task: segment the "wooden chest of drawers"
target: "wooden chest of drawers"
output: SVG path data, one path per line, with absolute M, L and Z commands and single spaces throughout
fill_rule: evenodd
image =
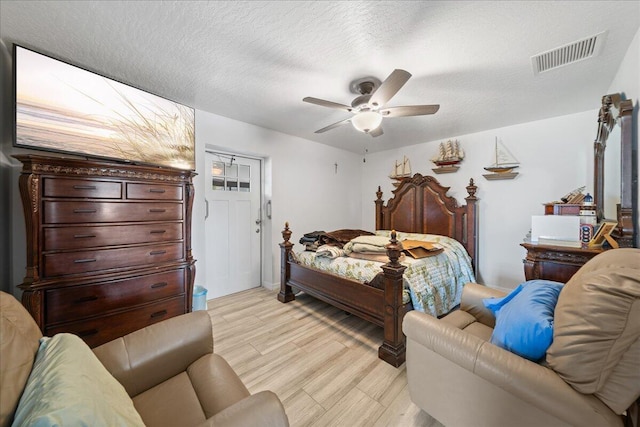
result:
M 27 274 L 20 287 L 24 290 L 23 302 L 46 336 L 66 331 L 79 335 L 92 347 L 164 319 L 191 311 L 195 270 L 191 250 L 191 211 L 193 200 L 192 172 L 173 169 L 54 157 L 17 155 L 23 166 L 20 185 L 27 229 Z

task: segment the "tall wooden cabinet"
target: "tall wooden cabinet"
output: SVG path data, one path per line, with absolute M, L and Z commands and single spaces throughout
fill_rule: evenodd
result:
M 122 164 L 113 162 L 27 155 L 15 155 L 24 164 L 20 180 L 20 191 L 24 209 L 27 237 L 27 266 L 25 280 L 19 287 L 24 291 L 22 301 L 47 337 L 63 331 L 77 334 L 93 347 L 153 323 L 191 311 L 195 270 L 191 247 L 191 215 L 193 200 L 193 172 L 175 169 Z

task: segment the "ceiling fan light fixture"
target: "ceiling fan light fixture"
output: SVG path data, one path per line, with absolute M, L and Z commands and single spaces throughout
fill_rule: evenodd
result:
M 373 111 L 363 111 L 355 114 L 351 119 L 352 124 L 355 129 L 361 132 L 367 133 L 379 127 L 383 119 L 382 115 L 377 112 Z

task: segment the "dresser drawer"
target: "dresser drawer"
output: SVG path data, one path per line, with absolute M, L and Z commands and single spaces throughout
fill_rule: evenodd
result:
M 143 266 L 184 259 L 183 243 L 173 243 L 113 249 L 92 250 L 73 252 L 44 254 L 43 277 L 52 277 L 82 273 L 91 273 L 103 270 L 127 267 Z
M 49 336 L 64 332 L 76 334 L 82 338 L 90 347 L 94 347 L 166 319 L 186 313 L 185 295 L 173 298 L 134 308 L 128 311 L 70 323 L 53 327 L 45 327 L 44 335 Z
M 122 196 L 122 185 L 120 182 L 87 180 L 77 179 L 61 179 L 43 178 L 43 197 L 85 198 L 103 198 L 120 199 Z
M 146 203 L 140 202 L 81 202 L 59 201 L 45 201 L 44 206 L 44 216 L 43 220 L 45 224 L 83 223 L 98 222 L 102 223 L 109 222 L 165 221 L 174 220 L 183 220 L 183 204 L 167 202 Z
M 78 286 L 49 290 L 45 293 L 46 317 L 46 323 L 51 324 L 76 320 L 94 315 L 103 312 L 108 312 L 121 308 L 125 308 L 183 294 L 185 293 L 185 274 L 183 269 L 173 271 L 135 277 L 107 283 Z
M 174 185 L 164 185 L 140 183 L 126 183 L 126 199 L 141 199 L 164 200 L 182 200 L 183 197 L 182 186 Z
M 179 240 L 183 239 L 183 223 L 176 223 L 145 224 L 133 225 L 91 226 L 76 226 L 44 229 L 44 251 L 70 249 L 79 249 L 103 246 L 110 246 L 140 243 L 148 243 Z

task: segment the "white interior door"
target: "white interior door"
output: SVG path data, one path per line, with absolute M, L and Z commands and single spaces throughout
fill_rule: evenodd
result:
M 209 291 L 208 298 L 215 298 L 260 286 L 261 278 L 261 160 L 220 153 L 206 152 L 206 193 L 207 215 L 205 221 L 206 258 L 207 266 L 206 286 Z

